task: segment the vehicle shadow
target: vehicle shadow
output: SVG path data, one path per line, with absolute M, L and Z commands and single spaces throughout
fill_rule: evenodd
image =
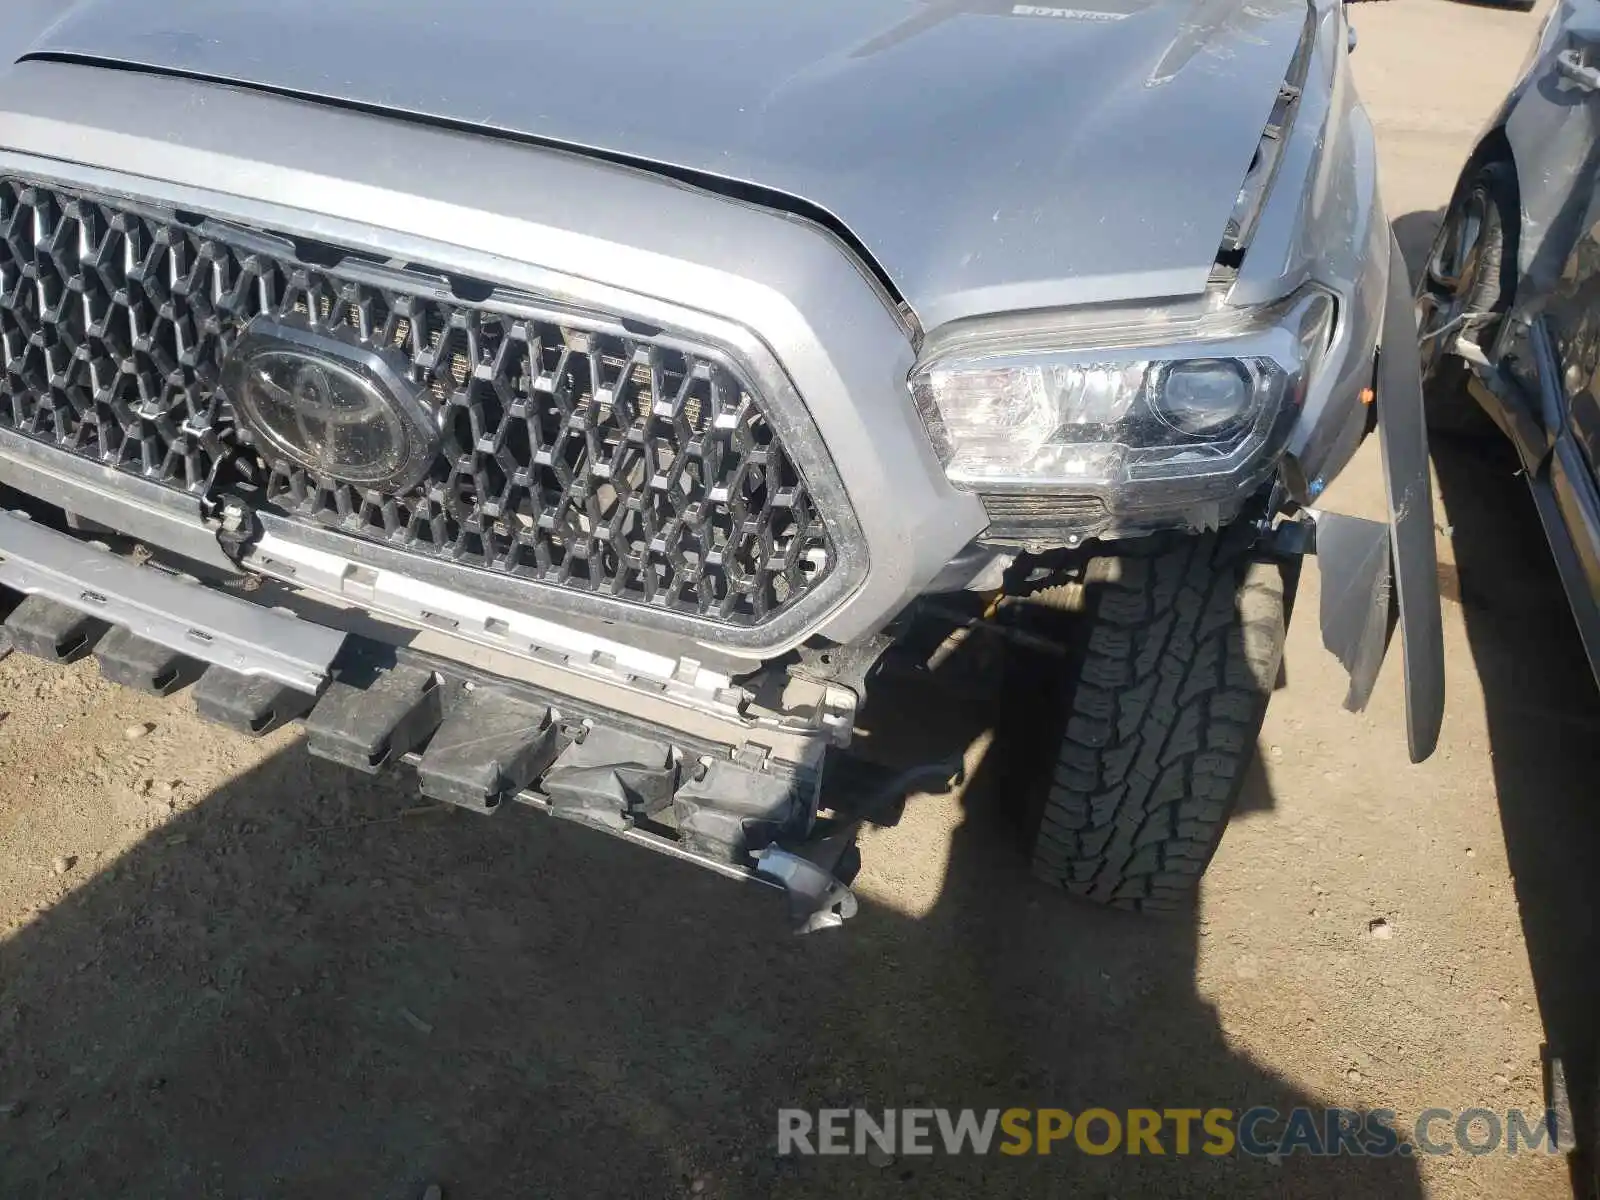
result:
M 1595 1082 L 1600 1076 L 1600 876 L 1593 864 L 1600 847 L 1600 805 L 1596 805 L 1596 780 L 1600 778 L 1600 698 L 1534 505 L 1509 444 L 1434 435 L 1430 446 L 1455 564 L 1442 575 L 1446 597 L 1459 603 L 1483 695 L 1502 827 L 1549 1056 L 1563 1065 L 1578 1135 L 1588 1140 L 1597 1130 Z M 1436 211 L 1408 214 L 1394 224 L 1415 279 L 1444 214 Z M 1594 1146 L 1572 1163 L 1575 1193 L 1589 1196 L 1594 1190 Z
M 1213 1009 L 1196 990 L 1197 917 L 1151 920 L 1079 906 L 1030 880 L 1001 796 L 1015 748 L 999 714 L 1027 712 L 1030 703 L 997 703 L 980 638 L 939 666 L 885 684 L 867 712 L 868 742 L 885 761 L 923 761 L 972 747 L 965 797 L 915 797 L 897 827 L 869 833 L 870 880 L 861 913 L 844 930 L 793 938 L 775 900 L 588 830 L 517 809 L 488 819 L 452 811 L 417 817 L 410 773 L 370 782 L 307 757 L 297 744 L 183 812 L 0 946 L 0 1195 L 392 1197 L 412 1200 L 434 1179 L 456 1200 L 488 1196 L 1199 1195 L 1318 1197 L 1421 1194 L 1409 1158 L 1264 1161 L 1239 1155 L 1090 1156 L 1064 1142 L 1050 1157 L 794 1159 L 775 1155 L 777 1109 L 834 1107 L 1290 1108 L 1312 1099 L 1228 1045 Z M 1254 773 L 1245 808 L 1272 807 L 1262 773 Z M 908 898 L 940 864 L 926 904 Z

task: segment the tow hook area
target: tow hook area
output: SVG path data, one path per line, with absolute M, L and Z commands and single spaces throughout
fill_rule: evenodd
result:
M 960 764 L 936 763 L 899 773 L 849 755 L 821 734 L 792 761 L 762 743 L 760 729 L 710 725 L 705 732 L 649 723 L 603 703 L 488 674 L 464 663 L 326 628 L 12 514 L 0 511 L 0 601 L 15 601 L 0 628 L 0 658 L 13 649 L 58 663 L 95 657 L 110 680 L 164 697 L 191 685 L 200 716 L 256 738 L 292 722 L 302 723 L 309 754 L 370 775 L 413 766 L 424 796 L 486 815 L 527 806 L 785 896 L 789 918 L 799 933 L 837 926 L 859 909 L 850 885 L 859 867 L 858 830 L 919 790 L 935 790 L 960 773 Z
M 846 848 L 844 834 L 834 834 L 809 844 L 797 852 L 775 846 L 768 847 L 758 857 L 755 869 L 760 876 L 782 887 L 787 897 L 790 919 L 799 934 L 838 926 L 857 913 L 859 904 L 851 888 L 832 873 Z M 853 833 L 848 840 L 853 844 Z
M 798 934 L 838 926 L 858 912 L 858 901 L 849 886 L 861 864 L 856 844 L 862 825 L 901 804 L 909 795 L 925 790 L 946 791 L 964 781 L 965 767 L 959 759 L 930 762 L 893 774 L 876 765 L 843 757 L 835 761 L 840 766 L 826 781 L 826 789 L 836 801 L 835 816 L 819 819 L 809 840 L 791 849 L 778 842 L 758 855 L 754 869 L 761 878 L 782 887 L 788 900 L 790 919 Z

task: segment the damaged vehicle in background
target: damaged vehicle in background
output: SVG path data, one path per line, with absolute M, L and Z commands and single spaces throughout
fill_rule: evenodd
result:
M 1571 0 L 1551 8 L 1521 75 L 1480 135 L 1463 168 L 1420 275 L 1416 301 L 1429 426 L 1443 438 L 1454 439 L 1470 472 L 1516 473 L 1526 483 L 1565 592 L 1588 666 L 1600 684 L 1600 190 L 1600 2 Z M 1600 1032 L 1581 988 L 1574 992 L 1576 1020 L 1567 1019 L 1547 995 L 1546 970 L 1540 972 L 1540 1004 L 1547 1034 L 1546 1102 L 1576 1139 L 1568 1140 L 1575 1194 L 1600 1195 Z M 1558 910 L 1574 961 L 1589 962 L 1585 940 L 1564 927 L 1566 915 L 1588 911 L 1567 899 Z M 1518 899 L 1525 913 L 1539 911 L 1518 873 Z M 1544 863 L 1539 874 L 1582 878 Z
M 35 0 L 0 14 L 0 409 L 0 573 L 16 648 L 60 661 L 93 654 L 109 678 L 163 694 L 191 684 L 201 714 L 254 735 L 303 719 L 309 752 L 369 773 L 414 763 L 425 795 L 488 813 L 521 801 L 786 894 L 795 923 L 812 929 L 850 914 L 859 825 L 951 769 L 873 773 L 849 758 L 856 719 L 880 663 L 928 626 L 1004 646 L 1050 688 L 1028 823 L 1035 872 L 1070 893 L 1136 910 L 1189 900 L 1237 799 L 1279 669 L 1291 582 L 1304 553 L 1322 556 L 1324 639 L 1352 671 L 1351 707 L 1366 703 L 1397 620 L 1403 636 L 1411 757 L 1432 752 L 1442 713 L 1442 649 L 1412 306 L 1377 193 L 1372 130 L 1351 86 L 1345 11 L 1331 0 L 1018 6 L 974 0 L 718 5 L 461 0 L 449 25 L 403 1 L 377 21 L 325 0 Z M 1314 502 L 1372 429 L 1380 430 L 1393 515 L 1379 524 L 1315 512 Z
M 1485 129 L 1463 170 L 1424 268 L 1417 292 L 1418 320 L 1430 425 L 1447 437 L 1509 439 L 1550 543 L 1591 668 L 1600 682 L 1600 223 L 1595 171 L 1600 164 L 1600 3 L 1586 0 L 1552 9 L 1523 74 Z

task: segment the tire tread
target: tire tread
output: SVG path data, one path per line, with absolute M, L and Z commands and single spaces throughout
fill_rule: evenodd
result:
M 1087 570 L 1083 618 L 1090 622 L 1079 684 L 1072 689 L 1065 726 L 1045 796 L 1034 852 L 1034 873 L 1090 900 L 1134 910 L 1169 910 L 1188 902 L 1218 843 L 1243 781 L 1278 673 L 1285 632 L 1284 581 L 1279 567 L 1252 561 L 1250 537 L 1232 528 L 1196 537 L 1177 537 L 1124 556 L 1091 560 Z

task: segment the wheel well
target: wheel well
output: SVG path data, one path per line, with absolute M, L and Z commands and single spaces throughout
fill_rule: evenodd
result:
M 1511 167 L 1509 183 L 1511 191 L 1510 199 L 1514 202 L 1518 216 L 1518 225 L 1516 229 L 1506 231 L 1509 236 L 1515 239 L 1511 248 L 1515 251 L 1520 240 L 1520 227 L 1523 215 L 1520 193 L 1520 183 L 1514 152 L 1503 126 L 1497 126 L 1481 140 L 1469 158 L 1458 182 L 1458 190 L 1484 167 L 1502 161 Z
M 1467 160 L 1460 174 L 1445 217 L 1462 201 L 1465 190 L 1487 167 L 1502 163 L 1509 169 L 1499 175 L 1505 194 L 1500 198 L 1514 211 L 1515 219 L 1500 222 L 1503 241 L 1502 269 L 1509 274 L 1506 295 L 1512 298 L 1520 272 L 1521 242 L 1526 219 L 1520 193 L 1520 181 L 1514 153 L 1503 126 L 1498 126 L 1482 138 Z
M 1505 161 L 1515 164 L 1513 150 L 1503 126 L 1498 126 L 1482 138 L 1467 161 L 1467 167 L 1471 172 L 1493 161 Z

